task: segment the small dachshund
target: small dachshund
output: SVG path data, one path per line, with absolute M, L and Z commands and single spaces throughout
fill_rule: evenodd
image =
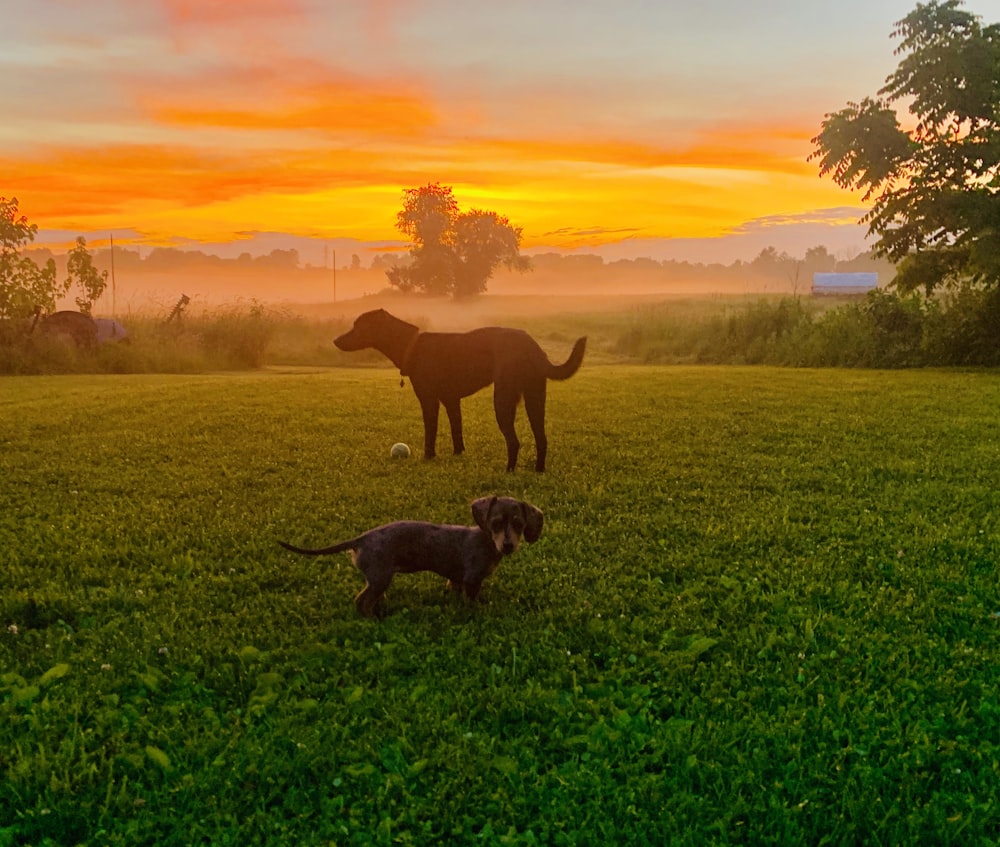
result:
M 359 613 L 367 617 L 381 617 L 383 612 L 383 596 L 395 574 L 429 570 L 446 577 L 450 589 L 463 592 L 471 601 L 478 596 L 483 581 L 493 573 L 502 558 L 515 552 L 523 538 L 530 543 L 537 541 L 542 531 L 543 513 L 533 505 L 512 498 L 495 496 L 476 499 L 470 507 L 477 526 L 443 525 L 417 521 L 398 521 L 374 528 L 350 540 L 319 549 L 301 548 L 282 541 L 277 542 L 289 551 L 312 556 L 351 551 L 353 562 L 365 577 L 367 583 L 354 599 Z

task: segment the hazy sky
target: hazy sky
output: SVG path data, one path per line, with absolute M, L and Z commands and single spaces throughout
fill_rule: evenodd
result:
M 245 244 L 281 245 L 284 234 L 322 239 L 392 240 L 403 189 L 435 181 L 451 185 L 461 207 L 498 210 L 524 229 L 524 247 L 605 248 L 620 255 L 717 249 L 721 257 L 769 243 L 787 250 L 846 239 L 859 246 L 859 198 L 818 177 L 816 164 L 805 161 L 824 114 L 877 91 L 896 64 L 892 25 L 916 6 L 915 0 L 606 0 L 376 0 L 71 0 L 0 1 L 0 195 L 19 197 L 21 211 L 42 229 L 39 241 L 83 233 L 95 246 L 111 231 L 121 243 L 217 245 L 261 235 Z M 1000 0 L 975 0 L 964 7 L 991 22 L 1000 19 Z

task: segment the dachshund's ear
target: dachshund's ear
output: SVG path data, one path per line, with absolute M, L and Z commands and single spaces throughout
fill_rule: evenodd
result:
M 521 506 L 524 514 L 525 524 L 524 538 L 530 543 L 537 541 L 541 534 L 544 520 L 543 513 L 536 507 L 528 503 L 522 502 Z
M 471 505 L 473 517 L 477 525 L 485 532 L 489 533 L 488 524 L 488 520 L 490 512 L 497 499 L 494 495 L 493 497 L 484 497 L 476 499 Z

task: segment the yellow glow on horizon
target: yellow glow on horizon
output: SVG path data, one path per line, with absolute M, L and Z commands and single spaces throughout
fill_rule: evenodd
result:
M 42 228 L 85 232 L 135 230 L 150 244 L 238 241 L 240 232 L 279 232 L 315 238 L 355 238 L 362 241 L 401 241 L 394 222 L 405 189 L 436 181 L 451 185 L 461 209 L 482 208 L 499 212 L 524 231 L 523 246 L 573 247 L 617 241 L 626 236 L 649 238 L 698 238 L 723 236 L 750 220 L 845 205 L 845 194 L 806 162 L 805 132 L 784 128 L 727 128 L 679 150 L 614 140 L 434 139 L 378 138 L 365 145 L 318 140 L 263 149 L 258 144 L 240 146 L 241 134 L 233 133 L 231 148 L 214 141 L 206 146 L 123 144 L 99 148 L 43 147 L 28 159 L 0 158 L 0 171 L 14 175 L 3 187 L 10 196 L 19 196 L 23 213 Z M 378 120 L 383 108 L 393 111 L 391 97 L 355 120 Z M 253 117 L 257 124 L 288 121 L 290 114 Z M 239 123 L 238 112 L 216 118 Z M 415 104 L 414 126 L 425 119 Z

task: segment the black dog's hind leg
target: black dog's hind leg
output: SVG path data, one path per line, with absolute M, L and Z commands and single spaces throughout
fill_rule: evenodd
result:
M 461 402 L 459 398 L 455 398 L 441 401 L 445 408 L 449 420 L 454 454 L 457 455 L 464 453 L 465 448 L 464 444 Z
M 535 471 L 544 473 L 547 453 L 547 438 L 545 430 L 546 383 L 543 379 L 540 384 L 527 387 L 524 394 L 525 408 L 536 446 L 536 460 Z
M 494 394 L 494 406 L 497 423 L 506 441 L 508 457 L 507 472 L 513 472 L 516 467 L 520 446 L 520 442 L 516 434 L 515 421 L 519 397 L 516 392 L 503 391 L 499 385 Z

